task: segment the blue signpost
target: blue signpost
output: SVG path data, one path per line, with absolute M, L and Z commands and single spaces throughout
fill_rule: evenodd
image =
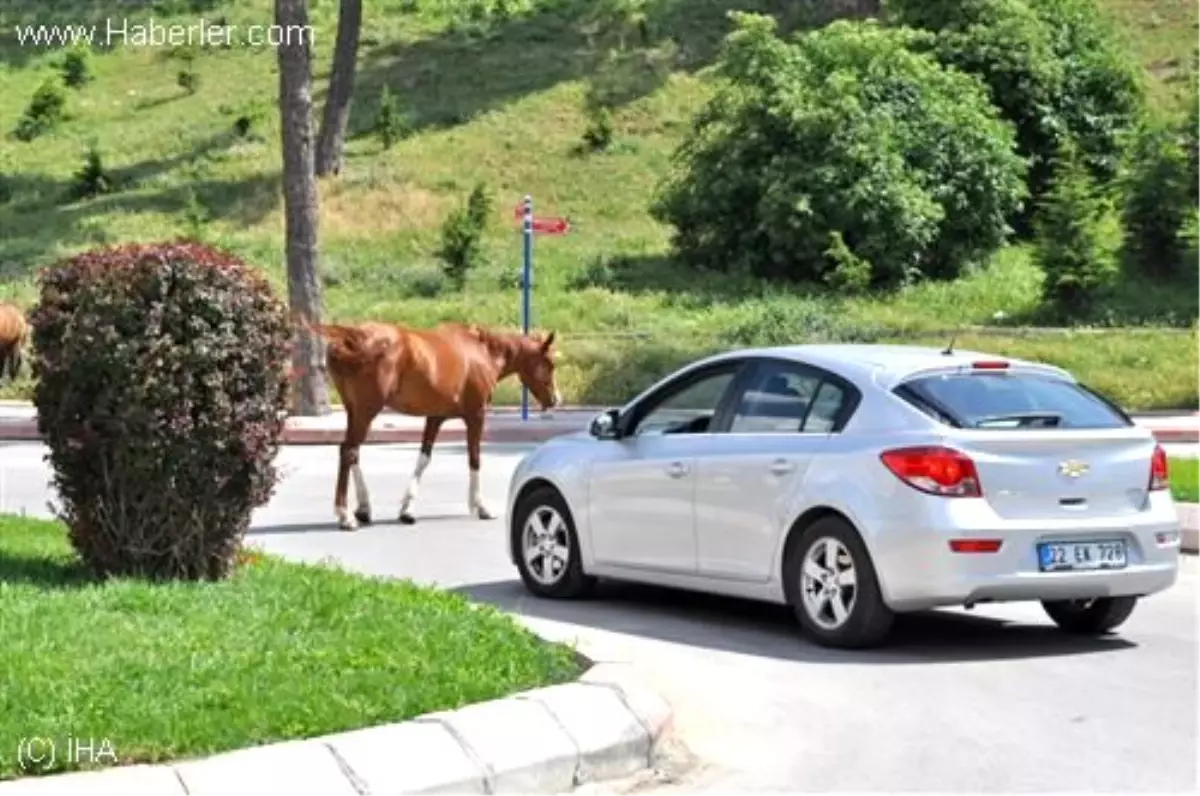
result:
M 532 198 L 529 194 L 524 199 L 523 240 L 522 309 L 522 328 L 525 335 L 529 334 L 531 325 L 532 254 L 533 242 L 533 211 Z M 528 420 L 528 388 L 522 384 L 521 415 L 523 422 Z
M 532 301 L 533 241 L 535 232 L 554 235 L 565 234 L 571 226 L 566 218 L 535 218 L 533 214 L 533 204 L 531 195 L 526 195 L 522 203 L 516 207 L 515 216 L 522 220 L 523 248 L 523 264 L 521 284 L 522 292 L 522 328 L 525 335 L 529 335 L 532 325 Z M 523 421 L 528 420 L 528 389 L 522 384 L 521 415 Z

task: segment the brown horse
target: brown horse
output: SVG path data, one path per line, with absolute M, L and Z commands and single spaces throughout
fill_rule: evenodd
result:
M 0 381 L 4 376 L 6 371 L 11 379 L 16 380 L 23 362 L 23 349 L 29 337 L 29 328 L 24 312 L 15 305 L 3 302 L 0 306 Z
M 347 429 L 340 451 L 334 506 L 339 527 L 348 531 L 371 522 L 370 498 L 359 462 L 359 450 L 375 417 L 386 408 L 402 413 L 426 418 L 418 461 L 402 500 L 398 519 L 405 524 L 416 523 L 410 511 L 441 426 L 449 419 L 461 419 L 466 427 L 469 470 L 468 512 L 484 520 L 495 516 L 482 499 L 479 480 L 481 440 L 486 416 L 497 383 L 515 373 L 545 411 L 561 402 L 555 379 L 554 331 L 543 337 L 495 331 L 472 325 L 444 324 L 434 329 L 417 329 L 391 324 L 368 322 L 355 325 L 324 325 L 313 327 L 327 340 L 327 368 L 347 414 Z M 352 517 L 347 508 L 347 480 L 353 474 L 358 506 Z

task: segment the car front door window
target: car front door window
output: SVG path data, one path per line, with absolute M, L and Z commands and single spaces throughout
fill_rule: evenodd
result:
M 736 375 L 734 368 L 705 376 L 670 395 L 652 407 L 637 425 L 634 432 L 636 436 L 697 433 L 703 433 L 708 430 L 715 417 L 722 399 Z

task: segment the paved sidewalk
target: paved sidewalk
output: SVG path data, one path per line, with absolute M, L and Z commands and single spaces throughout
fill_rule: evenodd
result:
M 522 421 L 519 408 L 497 407 L 489 416 L 484 433 L 484 442 L 541 442 L 560 435 L 585 431 L 593 417 L 603 409 L 599 407 L 568 407 L 545 414 L 531 411 L 528 420 Z M 339 410 L 320 417 L 290 417 L 284 435 L 284 444 L 340 444 L 345 428 L 345 414 Z M 1200 442 L 1200 413 L 1170 415 L 1154 414 L 1133 416 L 1137 423 L 1152 430 L 1159 442 L 1167 444 L 1195 444 Z M 373 424 L 366 443 L 415 443 L 421 440 L 424 423 L 423 418 L 388 412 L 380 415 Z M 34 407 L 28 403 L 0 402 L 0 440 L 38 440 Z M 445 423 L 439 435 L 439 441 L 465 441 L 465 427 L 461 420 L 452 420 Z

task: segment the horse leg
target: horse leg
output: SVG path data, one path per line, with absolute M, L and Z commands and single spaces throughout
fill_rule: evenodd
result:
M 465 418 L 466 432 L 468 449 L 469 481 L 468 508 L 469 513 L 483 520 L 489 520 L 495 517 L 494 513 L 486 506 L 481 496 L 480 475 L 480 459 L 482 435 L 484 424 L 484 416 Z
M 420 486 L 420 481 L 431 460 L 432 450 L 446 417 L 427 417 L 425 423 L 418 461 L 402 499 L 399 515 L 399 521 L 403 524 L 415 524 L 416 520 L 410 512 L 410 507 L 417 497 Z
M 360 522 L 367 525 L 370 521 L 370 503 L 369 496 L 359 463 L 359 451 L 374 418 L 371 414 L 353 411 L 347 408 L 347 432 L 339 451 L 339 466 L 335 497 L 335 511 L 339 528 L 346 530 L 355 530 Z M 357 507 L 352 517 L 347 507 L 347 497 L 348 479 L 352 473 L 356 489 Z

